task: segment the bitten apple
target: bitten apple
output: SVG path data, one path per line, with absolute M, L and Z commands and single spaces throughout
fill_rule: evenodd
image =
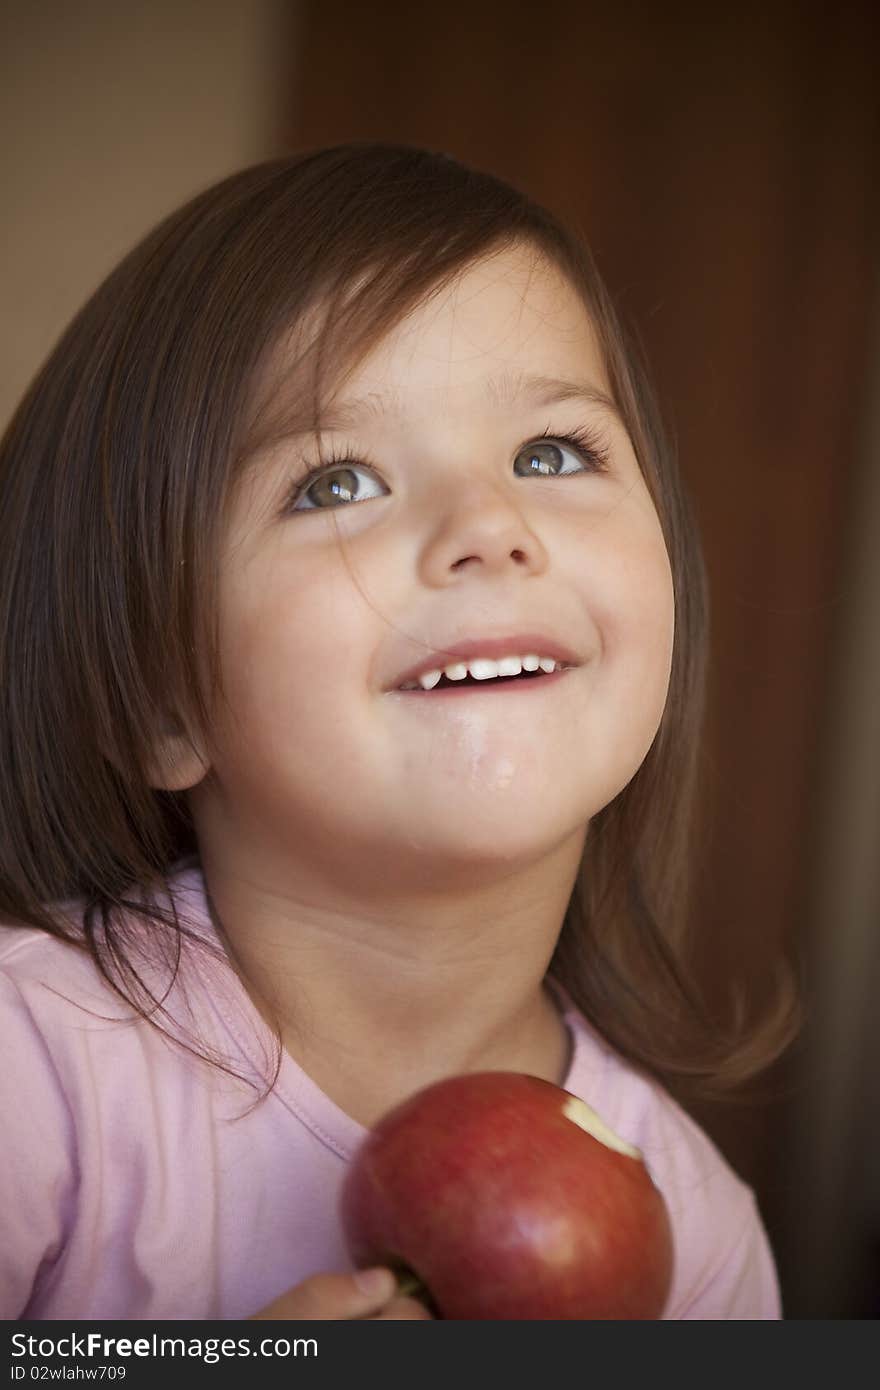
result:
M 450 1077 L 428 1086 L 386 1114 L 370 1132 L 352 1162 L 341 1191 L 340 1217 L 354 1265 L 385 1264 L 418 1281 L 420 1294 L 442 1318 L 464 1320 L 655 1319 L 661 1316 L 669 1294 L 673 1264 L 673 1239 L 666 1205 L 638 1150 L 617 1137 L 582 1099 L 542 1079 L 519 1073 L 487 1072 Z

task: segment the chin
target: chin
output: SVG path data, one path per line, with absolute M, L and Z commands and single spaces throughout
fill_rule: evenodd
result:
M 418 856 L 417 870 L 420 883 L 427 883 L 425 873 L 430 873 L 437 883 L 447 888 L 456 880 L 461 881 L 472 878 L 474 882 L 495 871 L 502 870 L 506 873 L 526 868 L 568 847 L 579 856 L 589 824 L 589 816 L 549 826 L 532 824 L 519 804 L 508 813 L 502 812 L 491 818 L 458 819 L 454 826 L 409 827 L 405 843 L 396 859 L 415 851 Z

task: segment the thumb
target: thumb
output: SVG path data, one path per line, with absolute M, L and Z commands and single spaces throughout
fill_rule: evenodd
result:
M 354 1285 L 364 1302 L 366 1311 L 374 1311 L 388 1302 L 394 1297 L 397 1290 L 397 1281 L 392 1271 L 384 1267 L 374 1267 L 356 1271 L 352 1277 Z

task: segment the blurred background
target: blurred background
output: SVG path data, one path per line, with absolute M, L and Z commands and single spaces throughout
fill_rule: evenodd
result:
M 605 0 L 467 0 L 422 8 L 401 0 L 3 0 L 0 69 L 5 244 L 0 262 L 0 426 L 69 319 L 121 255 L 167 211 L 233 169 L 279 153 L 364 137 L 432 146 L 508 179 L 581 227 L 627 323 L 643 343 L 703 532 L 712 592 L 712 661 L 695 916 L 708 991 L 743 969 L 759 1003 L 779 951 L 801 963 L 808 1019 L 798 1045 L 737 1104 L 693 1111 L 756 1193 L 777 1255 L 787 1318 L 876 1318 L 880 1313 L 880 1058 L 880 508 L 880 54 L 876 4 L 623 5 Z

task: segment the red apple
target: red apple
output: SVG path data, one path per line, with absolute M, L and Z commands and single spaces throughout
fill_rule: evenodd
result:
M 413 1272 L 426 1300 L 443 1318 L 463 1320 L 656 1319 L 663 1313 L 672 1277 L 673 1239 L 666 1206 L 638 1151 L 615 1136 L 585 1102 L 545 1080 L 519 1073 L 489 1072 L 449 1077 L 423 1089 L 386 1114 L 370 1132 L 353 1159 L 342 1188 L 340 1210 L 343 1230 L 354 1265 L 387 1264 L 403 1275 Z

